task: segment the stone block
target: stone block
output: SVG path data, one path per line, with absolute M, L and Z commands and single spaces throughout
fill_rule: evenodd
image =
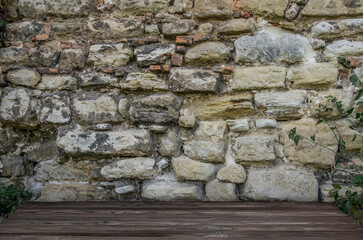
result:
M 33 67 L 34 66 L 55 67 L 57 64 L 59 60 L 60 54 L 60 50 L 55 47 L 51 46 L 44 45 L 39 47 L 36 51 L 32 52 L 30 58 L 30 63 Z
M 171 2 L 171 0 L 118 0 L 115 5 L 116 9 L 113 13 L 114 17 L 119 18 L 133 16 L 137 15 L 138 16 L 144 15 L 145 13 L 149 12 L 158 13 L 167 12 Z
M 194 16 L 200 19 L 213 19 L 211 18 L 220 19 L 227 19 L 232 18 L 233 14 L 233 1 L 225 0 L 198 0 L 194 1 L 194 9 L 193 7 Z
M 4 155 L 0 157 L 0 165 L 2 166 L 0 169 L 0 176 L 3 177 L 13 177 L 20 176 L 18 177 L 24 176 L 27 172 L 26 160 L 22 157 L 6 156 Z
M 165 157 L 178 157 L 181 153 L 181 141 L 178 135 L 179 131 L 175 128 L 170 128 L 164 135 L 160 137 L 159 150 L 160 154 Z
M 160 77 L 153 73 L 133 72 L 128 74 L 126 79 L 125 80 L 121 80 L 119 84 L 121 88 L 121 89 L 136 90 L 168 90 L 168 86 L 163 78 Z
M 52 94 L 49 94 L 42 96 L 40 109 L 38 113 L 39 117 L 39 121 L 42 123 L 63 124 L 65 124 L 69 123 L 71 119 L 70 99 L 68 95 L 69 94 L 62 93 L 56 93 Z
M 359 56 L 363 54 L 363 42 L 353 42 L 345 40 L 338 40 L 327 46 L 324 52 L 324 58 L 327 60 L 336 61 L 337 58 L 341 56 Z
M 25 65 L 27 64 L 29 60 L 29 56 L 28 52 L 26 48 L 10 47 L 6 47 L 8 48 L 0 48 L 0 65 Z
M 245 132 L 249 130 L 250 129 L 249 124 L 249 120 L 247 119 L 240 119 L 236 120 L 227 120 L 226 122 L 231 132 Z
M 86 60 L 86 54 L 84 50 L 80 49 L 65 49 L 67 50 L 63 50 L 63 51 L 61 54 L 59 63 L 60 67 L 72 70 L 79 70 L 84 68 Z
M 104 73 L 94 72 L 88 72 L 90 73 L 85 73 L 80 75 L 81 80 L 80 83 L 80 87 L 82 88 L 101 87 L 119 87 L 118 78 L 112 76 Z
M 206 198 L 210 201 L 238 201 L 236 194 L 237 189 L 235 184 L 231 183 L 222 182 L 217 179 L 214 179 L 206 184 L 205 188 L 206 194 Z
M 70 75 L 43 75 L 41 82 L 38 84 L 37 88 L 44 91 L 45 90 L 49 90 L 53 91 L 56 90 L 73 90 L 77 88 L 77 79 L 74 77 Z
M 233 165 L 228 165 L 220 169 L 219 170 L 217 174 L 217 179 L 224 182 L 229 182 L 238 184 L 242 184 L 246 181 L 247 177 L 247 174 L 243 166 L 238 164 L 231 164 Z
M 191 65 L 196 66 L 214 65 L 220 63 L 224 63 L 228 61 L 230 57 L 230 50 L 224 43 L 218 42 L 207 42 L 198 45 L 189 49 L 186 54 L 185 57 L 186 63 Z
M 7 80 L 12 83 L 16 85 L 24 86 L 26 87 L 35 88 L 41 78 L 41 75 L 36 71 L 30 69 L 24 68 L 21 69 L 10 71 L 7 73 Z
M 305 17 L 328 17 L 332 18 L 337 17 L 348 17 L 361 16 L 363 13 L 363 6 L 360 1 L 354 1 L 356 0 L 351 1 L 321 0 L 310 0 L 306 5 L 300 14 Z
M 141 67 L 146 67 L 155 64 L 160 64 L 166 61 L 175 51 L 175 45 L 173 44 L 163 44 L 155 43 L 157 44 L 152 44 L 146 45 L 139 47 L 134 51 L 137 58 L 137 64 Z
M 115 66 L 126 66 L 133 56 L 133 52 L 132 49 L 121 43 L 122 44 L 106 44 L 92 45 L 89 50 L 89 54 L 87 64 L 94 67 Z
M 193 181 L 200 181 L 207 182 L 211 180 L 215 177 L 216 172 L 216 168 L 213 164 L 198 162 L 200 161 L 195 161 L 184 156 L 180 156 L 180 157 L 172 159 L 173 170 L 175 171 L 176 177 L 179 181 L 186 181 L 184 180 Z
M 6 25 L 7 31 L 7 41 L 29 41 L 38 33 L 43 29 L 44 25 L 45 24 L 41 22 L 37 22 L 23 21 L 25 22 L 15 23 L 10 23 Z
M 189 33 L 195 29 L 197 25 L 195 21 L 191 20 L 179 20 L 174 22 L 168 23 L 164 23 L 162 26 L 162 32 L 164 35 L 165 36 L 170 37 L 180 35 L 184 35 Z
M 234 19 L 227 21 L 226 21 L 219 23 L 218 28 L 218 33 L 224 35 L 236 35 L 250 33 L 254 33 L 256 27 L 256 23 L 254 19 L 253 18 L 245 19 L 239 18 L 241 19 Z
M 336 20 L 322 21 L 315 23 L 313 27 L 311 29 L 311 33 L 313 37 L 325 39 L 332 39 L 346 37 L 354 37 L 358 35 L 362 35 L 363 33 L 363 19 L 346 19 L 342 20 Z
M 289 1 L 287 0 L 241 0 L 240 3 L 240 8 L 252 14 L 270 19 L 282 18 L 284 17 L 284 13 Z

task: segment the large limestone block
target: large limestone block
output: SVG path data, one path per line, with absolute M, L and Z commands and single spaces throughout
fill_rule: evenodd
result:
M 226 122 L 228 126 L 230 131 L 233 132 L 244 132 L 249 131 L 250 127 L 249 124 L 249 120 L 247 119 L 240 119 L 236 120 L 227 120 Z
M 193 7 L 194 16 L 201 19 L 209 19 L 213 18 L 218 19 L 225 19 L 232 18 L 233 14 L 233 1 L 225 0 L 198 0 L 194 1 L 194 9 Z
M 6 25 L 7 31 L 7 41 L 29 41 L 43 29 L 44 25 L 44 23 L 33 21 L 35 22 L 25 21 L 24 22 L 16 23 L 10 23 Z
M 0 65 L 22 65 L 27 64 L 29 60 L 29 56 L 28 52 L 26 48 L 8 47 L 6 48 L 0 48 Z
M 345 40 L 338 40 L 327 46 L 325 51 L 324 52 L 324 56 L 326 60 L 336 61 L 337 57 L 344 56 L 358 56 L 363 54 L 363 42 L 353 42 Z
M 119 87 L 118 78 L 111 75 L 98 72 L 91 72 L 87 73 L 84 73 L 79 76 L 81 79 L 80 83 L 80 87 L 84 88 L 97 87 Z
M 179 111 L 181 107 L 182 102 L 178 97 L 172 94 L 157 94 L 134 100 L 131 104 L 130 110 L 129 111 L 131 119 L 135 122 L 146 123 L 155 123 L 159 124 L 164 123 L 169 123 L 176 122 L 179 117 Z
M 194 30 L 197 25 L 195 21 L 191 20 L 179 20 L 174 22 L 168 23 L 164 23 L 162 26 L 162 31 L 164 35 L 165 36 L 170 37 L 180 35 L 184 35 Z
M 298 119 L 302 117 L 305 113 L 307 109 L 307 95 L 306 91 L 302 90 L 292 90 L 285 92 L 260 92 L 255 95 L 255 102 L 258 109 L 263 111 L 266 114 L 276 119 L 281 120 L 294 119 Z
M 252 14 L 267 18 L 283 18 L 285 10 L 289 1 L 287 0 L 241 0 L 240 3 L 240 8 Z
M 294 88 L 313 89 L 320 89 L 329 88 L 335 86 L 337 82 L 338 76 L 338 66 L 334 63 L 315 63 L 313 64 L 308 64 L 301 66 L 291 67 L 288 72 L 287 79 Z
M 171 90 L 175 92 L 213 92 L 217 91 L 220 84 L 219 75 L 210 70 L 194 69 L 173 68 L 170 73 L 169 77 L 170 85 Z
M 37 88 L 44 91 L 65 90 L 72 90 L 77 88 L 77 79 L 74 77 L 70 75 L 43 75 L 41 82 L 38 84 Z
M 245 33 L 252 33 L 254 32 L 256 27 L 256 23 L 254 19 L 253 18 L 245 19 L 239 18 L 241 19 L 234 19 L 227 21 L 221 22 L 218 27 L 218 33 L 225 35 L 233 35 Z
M 240 187 L 241 198 L 245 200 L 262 201 L 269 201 L 273 200 L 307 202 L 318 202 L 318 182 L 313 173 L 301 168 L 296 168 L 292 166 L 282 165 L 273 168 L 255 169 L 250 169 L 248 173 L 248 180 L 242 185 Z
M 282 140 L 284 144 L 285 153 L 289 160 L 294 163 L 301 165 L 305 165 L 313 168 L 324 169 L 330 169 L 335 161 L 335 154 L 337 150 L 338 144 L 333 134 L 328 126 L 322 123 L 323 124 L 316 125 L 317 119 L 302 119 L 297 121 L 281 122 L 282 134 Z M 328 149 L 306 139 L 301 139 L 297 146 L 292 140 L 288 139 L 288 135 L 289 131 L 296 127 L 297 129 L 297 134 L 304 136 L 308 138 L 311 136 L 315 135 L 316 139 L 315 141 L 327 147 Z
M 344 119 L 336 122 L 337 127 L 339 130 L 340 135 L 342 139 L 345 143 L 347 153 L 348 152 L 360 152 L 363 148 L 363 133 L 353 128 L 353 124 Z
M 118 0 L 115 5 L 116 9 L 113 13 L 114 17 L 118 18 L 139 15 L 143 15 L 147 12 L 159 13 L 162 12 L 167 12 L 171 2 L 171 0 Z
M 73 70 L 83 69 L 85 65 L 86 59 L 86 52 L 82 49 L 66 49 L 61 53 L 59 65 L 60 65 L 60 67 L 68 69 Z
M 184 13 L 189 11 L 193 6 L 193 1 L 189 0 L 174 0 L 173 7 L 172 5 L 169 9 L 169 12 L 173 14 L 176 13 Z
M 225 155 L 227 148 L 227 126 L 225 122 L 221 121 L 201 121 L 196 131 L 191 134 L 190 138 L 185 143 L 183 147 L 185 155 L 192 159 L 216 163 L 223 163 L 225 160 Z
M 39 116 L 39 121 L 42 123 L 65 124 L 69 123 L 71 119 L 70 99 L 68 95 L 69 94 L 60 93 L 57 93 L 53 94 L 49 94 L 42 96 L 41 102 L 41 106 L 38 114 Z
M 243 166 L 238 164 L 230 164 L 232 165 L 228 165 L 220 169 L 219 170 L 217 174 L 217 179 L 224 182 L 229 182 L 238 184 L 242 184 L 246 181 L 247 177 L 247 174 Z
M 177 179 L 181 181 L 189 180 L 192 181 L 202 181 L 207 182 L 211 180 L 215 177 L 216 169 L 216 168 L 213 164 L 198 162 L 200 161 L 195 161 L 184 156 L 180 156 L 180 157 L 172 159 L 173 168 L 175 172 L 176 176 Z
M 80 93 L 75 95 L 72 99 L 72 114 L 77 122 L 88 124 L 86 123 L 93 124 L 107 122 L 118 122 L 124 119 L 122 117 L 118 112 L 118 98 L 113 95 L 100 94 L 96 93 L 88 94 L 84 93 Z
M 208 96 L 194 97 L 188 98 L 184 101 L 183 108 L 181 112 L 190 112 L 198 118 L 203 121 L 219 120 L 238 119 L 247 116 L 253 115 L 255 112 L 252 102 L 252 94 L 248 93 L 242 93 L 240 94 L 215 96 Z
M 275 144 L 275 140 L 274 136 L 262 136 L 246 135 L 233 139 L 233 143 L 232 148 L 234 154 L 234 158 L 236 162 L 245 165 L 269 165 L 273 163 L 276 157 L 275 156 L 274 148 Z
M 261 67 L 248 67 L 250 68 L 243 67 L 239 67 L 235 69 L 233 76 L 233 84 L 232 88 L 234 91 L 243 90 L 255 89 L 274 88 L 285 88 L 285 77 L 287 71 L 285 67 L 273 66 L 263 66 Z
M 191 65 L 198 66 L 213 65 L 227 62 L 229 60 L 230 56 L 230 50 L 224 43 L 218 42 L 207 42 L 205 43 L 199 44 L 189 49 L 185 55 L 185 59 L 186 63 Z
M 137 157 L 150 155 L 152 151 L 151 137 L 149 132 L 145 130 L 130 129 L 128 130 L 121 130 L 109 132 L 99 132 L 75 130 L 67 131 L 63 131 L 58 134 L 57 143 L 58 148 L 71 155 L 102 155 L 133 156 Z
M 41 75 L 37 72 L 33 70 L 24 68 L 23 67 L 22 69 L 11 71 L 7 73 L 7 80 L 13 84 L 28 87 L 35 88 L 36 84 L 37 85 L 41 78 Z
M 236 184 L 230 183 L 222 182 L 217 179 L 214 179 L 206 184 L 205 188 L 206 194 L 206 198 L 210 201 L 238 201 L 238 199 L 236 195 Z
M 101 175 L 108 179 L 130 178 L 133 179 L 149 179 L 158 173 L 154 168 L 155 163 L 155 159 L 151 158 L 133 158 L 129 159 L 118 160 L 111 163 L 105 166 L 101 170 Z
M 52 24 L 52 37 L 56 40 L 61 41 L 74 40 L 78 40 L 82 39 L 82 34 L 80 34 L 83 28 L 83 23 L 81 22 L 57 22 Z
M 137 57 L 137 64 L 141 67 L 146 67 L 155 64 L 159 64 L 163 63 L 166 59 L 170 58 L 171 56 L 175 51 L 175 45 L 173 44 L 162 44 L 156 43 L 158 44 L 150 44 L 146 45 L 136 48 L 134 52 Z
M 359 0 L 345 1 L 347 0 L 310 0 L 303 9 L 301 13 L 302 16 L 311 17 L 329 17 L 331 18 L 343 16 L 363 16 L 363 3 Z
M 113 66 L 126 66 L 130 60 L 133 56 L 133 52 L 132 49 L 121 43 L 122 44 L 114 44 L 116 45 L 108 44 L 96 45 L 92 45 L 89 50 L 89 54 L 87 62 L 88 65 L 96 67 Z
M 307 60 L 314 57 L 315 54 L 307 38 L 296 34 L 275 32 L 267 31 L 263 31 L 254 36 L 242 36 L 235 41 L 236 54 L 235 61 L 242 63 L 261 63 L 265 64 L 272 63 L 279 63 L 283 62 L 288 63 L 295 63 Z
M 122 89 L 135 90 L 168 90 L 168 86 L 163 78 L 160 77 L 153 73 L 134 72 L 128 74 L 126 79 L 125 80 L 121 80 L 119 84 Z
M 332 39 L 342 37 L 349 37 L 362 36 L 363 32 L 363 19 L 345 19 L 343 20 L 336 20 L 322 21 L 315 23 L 313 27 L 311 29 L 311 33 L 313 37 L 327 39 Z
M 169 157 L 177 157 L 180 155 L 181 149 L 181 141 L 178 134 L 178 130 L 175 128 L 169 128 L 167 132 L 164 135 L 160 137 L 159 150 L 159 151 L 162 156 Z
M 60 56 L 60 49 L 59 49 L 55 47 L 46 45 L 42 45 L 35 51 L 31 53 L 30 59 L 30 63 L 33 67 L 34 66 L 55 67 L 57 64 L 59 60 Z

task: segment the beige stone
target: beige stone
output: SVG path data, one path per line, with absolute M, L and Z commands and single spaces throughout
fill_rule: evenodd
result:
M 354 129 L 354 125 L 346 120 L 347 119 L 343 119 L 336 122 L 336 125 L 339 130 L 340 136 L 345 143 L 347 153 L 348 152 L 360 152 L 363 148 L 363 136 L 362 132 L 358 131 L 358 129 Z M 356 139 L 353 141 L 354 137 Z
M 241 0 L 240 3 L 240 7 L 241 9 L 258 16 L 269 18 L 281 18 L 284 16 L 284 12 L 286 8 L 289 1 L 287 0 Z
M 330 196 L 330 191 L 334 189 L 331 183 L 326 183 L 324 184 L 323 184 L 319 187 L 320 189 L 321 194 L 322 198 L 322 202 L 334 203 L 334 197 Z M 353 186 L 345 185 L 340 184 L 342 188 L 342 189 L 338 191 L 340 196 L 345 196 L 345 194 L 348 189 L 355 193 L 355 191 L 359 194 L 363 194 L 363 189 L 357 186 Z
M 136 90 L 140 89 L 147 90 L 168 90 L 168 87 L 164 79 L 160 77 L 153 73 L 132 72 L 134 73 L 129 73 L 126 79 L 125 80 L 121 80 L 119 84 L 122 89 Z
M 247 177 L 247 174 L 243 166 L 242 166 L 238 164 L 233 164 L 224 167 L 220 169 L 219 170 L 217 174 L 217 179 L 221 181 L 234 183 L 238 184 L 242 184 L 246 181 Z
M 306 5 L 301 14 L 302 16 L 311 17 L 331 17 L 329 18 L 348 16 L 363 16 L 363 4 L 359 1 L 348 1 L 338 0 L 340 1 L 332 0 L 310 0 Z
M 238 201 L 238 199 L 236 195 L 236 185 L 232 183 L 228 183 L 219 181 L 218 179 L 214 179 L 206 184 L 205 188 L 206 194 L 206 198 L 210 201 Z
M 328 39 L 332 39 L 342 37 L 356 37 L 360 36 L 360 38 L 362 38 L 363 32 L 363 19 L 345 19 L 343 20 L 336 20 L 322 21 L 315 23 L 313 27 L 311 29 L 312 36 L 318 38 Z
M 245 19 L 239 18 L 241 19 L 234 19 L 227 21 L 221 22 L 218 27 L 218 31 L 220 34 L 227 35 L 233 35 L 245 33 L 254 33 L 256 26 L 255 20 L 253 18 Z
M 177 157 L 180 155 L 181 149 L 181 143 L 180 139 L 178 135 L 179 131 L 175 128 L 170 128 L 164 135 L 160 137 L 159 151 L 162 156 L 171 157 Z
M 24 68 L 22 69 L 16 70 L 8 72 L 7 75 L 7 80 L 13 84 L 28 87 L 35 88 L 36 84 L 37 85 L 41 78 L 41 75 L 37 72 L 36 71 Z
M 97 87 L 119 87 L 118 80 L 118 78 L 112 76 L 112 75 L 96 72 L 87 72 L 89 73 L 84 73 L 79 76 L 81 79 L 80 83 L 80 87 L 84 88 Z
M 130 60 L 133 56 L 133 53 L 132 49 L 121 43 L 121 44 L 110 45 L 110 44 L 97 45 L 93 45 L 90 47 L 89 54 L 87 62 L 87 64 L 96 67 L 113 66 L 123 66 L 127 65 Z
M 250 68 L 242 67 L 236 68 L 233 75 L 233 79 L 234 83 L 231 89 L 235 91 L 242 90 L 256 89 L 273 88 L 284 88 L 285 84 L 286 68 L 277 66 L 264 66 L 260 67 L 248 67 Z
M 177 179 L 181 181 L 189 180 L 192 181 L 202 181 L 206 182 L 209 181 L 215 177 L 216 169 L 216 168 L 213 164 L 205 163 L 200 162 L 192 160 L 187 157 L 183 156 L 180 156 L 180 157 L 172 159 L 172 163 L 176 176 Z
M 139 15 L 143 15 L 147 12 L 159 13 L 160 12 L 167 12 L 170 5 L 171 0 L 147 0 L 149 1 L 143 0 L 118 0 L 116 3 L 116 9 L 113 13 L 114 17 L 119 18 L 132 16 Z
M 214 65 L 220 63 L 224 63 L 229 60 L 230 56 L 230 50 L 224 43 L 218 42 L 207 42 L 195 46 L 189 49 L 185 55 L 185 59 L 186 63 L 191 65 L 196 66 Z
M 324 58 L 327 60 L 332 61 L 336 61 L 338 57 L 343 56 L 358 56 L 363 54 L 363 42 L 353 41 L 353 42 L 345 40 L 338 40 L 327 46 L 324 52 Z
M 71 118 L 70 99 L 68 95 L 64 94 L 52 94 L 48 95 L 42 96 L 41 102 L 41 106 L 38 114 L 39 116 L 39 120 L 42 124 L 43 123 L 66 124 L 70 122 Z
M 72 90 L 77 88 L 77 79 L 74 77 L 70 75 L 43 75 L 41 82 L 38 84 L 37 88 L 44 91 L 45 90 Z
M 225 0 L 198 0 L 194 1 L 194 6 L 193 10 L 194 14 L 197 18 L 204 19 L 208 19 L 212 18 L 221 19 L 231 18 L 233 15 L 232 8 L 233 10 L 233 1 Z

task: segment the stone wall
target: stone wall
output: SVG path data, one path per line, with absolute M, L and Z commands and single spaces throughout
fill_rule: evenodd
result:
M 0 177 L 4 182 L 22 175 L 25 184 L 33 193 L 33 199 L 56 201 L 71 200 L 200 200 L 221 201 L 252 200 L 328 201 L 327 193 L 333 181 L 347 182 L 350 175 L 360 169 L 349 164 L 332 176 L 330 172 L 336 161 L 334 152 L 338 149 L 337 141 L 326 125 L 315 126 L 316 108 L 326 101 L 325 96 L 332 95 L 342 100 L 345 108 L 353 106 L 355 90 L 348 80 L 350 72 L 337 63 L 337 56 L 349 57 L 358 75 L 362 76 L 363 42 L 363 0 L 67 0 L 10 0 L 8 6 L 7 42 L 5 48 L 0 49 Z M 354 154 L 363 146 L 362 129 L 343 120 L 337 120 L 342 136 L 346 141 L 349 153 Z M 327 146 L 330 150 L 304 140 L 296 146 L 288 137 L 289 130 L 296 127 L 301 134 L 308 136 L 316 134 L 316 140 Z M 355 133 L 358 137 L 352 142 Z

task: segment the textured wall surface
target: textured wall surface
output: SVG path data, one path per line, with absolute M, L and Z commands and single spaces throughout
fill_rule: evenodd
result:
M 328 126 L 322 124 L 315 127 L 316 108 L 325 103 L 328 94 L 341 99 L 345 108 L 354 106 L 355 89 L 348 80 L 350 72 L 336 62 L 339 56 L 349 57 L 358 75 L 362 77 L 363 43 L 363 0 L 68 0 L 9 0 L 6 48 L 0 48 L 0 179 L 6 181 L 20 175 L 35 199 L 54 201 L 79 200 L 199 200 L 222 201 L 255 200 L 329 201 L 328 192 L 333 181 L 346 183 L 352 174 L 362 170 L 363 164 L 357 167 L 347 164 L 332 176 L 331 171 L 338 145 Z M 349 153 L 353 155 L 363 147 L 362 127 L 337 119 L 341 137 L 346 140 Z M 288 131 L 296 126 L 300 134 L 308 136 L 316 135 L 316 140 L 327 146 L 330 150 L 303 139 L 297 146 L 288 138 Z M 356 133 L 356 141 L 351 141 Z

